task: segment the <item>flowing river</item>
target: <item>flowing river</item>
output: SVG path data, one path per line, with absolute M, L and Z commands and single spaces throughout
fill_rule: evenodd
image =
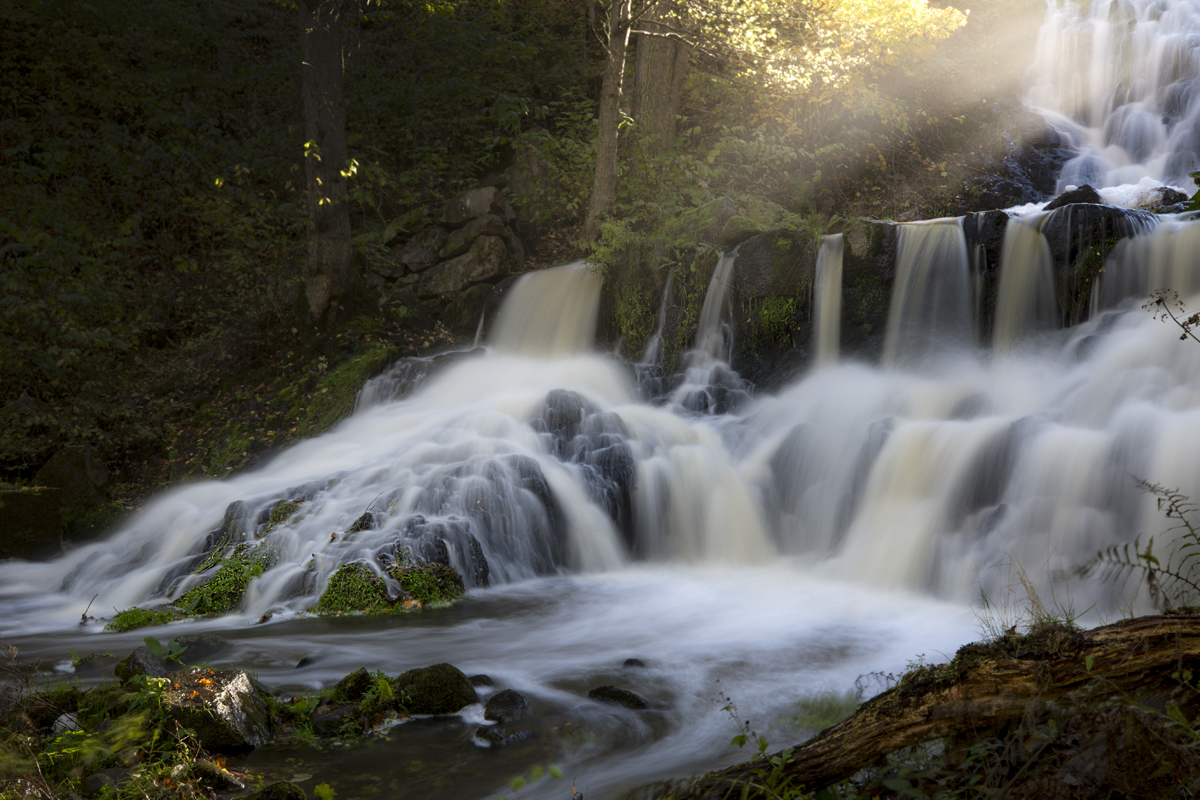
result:
M 0 562 L 0 637 L 59 676 L 71 673 L 71 652 L 126 653 L 151 635 L 214 631 L 231 643 L 217 661 L 250 667 L 267 686 L 300 690 L 329 685 L 359 666 L 387 673 L 444 661 L 527 695 L 532 707 L 516 729 L 526 735 L 497 750 L 476 743 L 481 706 L 455 717 L 415 720 L 348 747 L 267 746 L 229 765 L 311 787 L 327 780 L 342 797 L 497 798 L 511 779 L 538 764 L 557 764 L 568 782 L 540 781 L 520 789 L 519 797 L 567 797 L 570 781 L 595 798 L 744 759 L 730 741 L 739 730 L 727 705 L 778 748 L 833 722 L 825 707 L 877 692 L 912 660 L 942 661 L 992 623 L 1011 625 L 1029 604 L 1029 585 L 1045 606 L 1094 620 L 1148 607 L 1136 589 L 1071 576 L 1073 568 L 1103 549 L 1168 527 L 1137 477 L 1200 497 L 1200 347 L 1139 307 L 1151 290 L 1200 291 L 1200 224 L 1187 213 L 1146 222 L 1111 256 L 1087 321 L 1062 330 L 1048 317 L 1040 216 L 1027 214 L 1009 230 L 993 348 L 976 345 L 977 298 L 960 219 L 904 226 L 882 365 L 838 360 L 841 238 L 827 236 L 819 270 L 816 368 L 775 395 L 756 394 L 729 369 L 728 285 L 737 253 L 718 264 L 687 369 L 667 393 L 638 379 L 645 370 L 592 348 L 601 286 L 584 264 L 527 275 L 509 294 L 482 351 L 449 361 L 398 400 L 393 389 L 415 375 L 407 362 L 365 386 L 354 415 L 322 437 L 297 444 L 253 472 L 169 490 L 107 538 L 46 563 Z M 1184 174 L 1197 112 L 1177 83 L 1197 87 L 1197 4 L 1125 2 L 1118 20 L 1051 5 L 1037 75 L 1076 82 L 1055 92 L 1038 82 L 1030 97 L 1076 138 L 1079 155 L 1063 180 L 1083 175 L 1108 192 L 1145 178 L 1195 191 Z M 375 564 L 401 551 L 451 562 L 469 583 L 465 602 L 396 616 L 324 619 L 305 614 L 340 563 Z M 252 583 L 239 614 L 122 634 L 79 619 L 175 597 L 201 579 L 192 572 L 222 529 L 280 554 L 278 562 Z M 1143 80 L 1106 105 L 1077 80 L 1079 58 L 1095 69 L 1117 23 L 1161 47 L 1119 57 L 1148 59 L 1165 50 L 1158 82 Z M 652 707 L 636 712 L 588 700 L 587 690 L 605 683 L 637 691 Z M 296 500 L 301 511 L 275 528 L 264 517 L 279 500 Z

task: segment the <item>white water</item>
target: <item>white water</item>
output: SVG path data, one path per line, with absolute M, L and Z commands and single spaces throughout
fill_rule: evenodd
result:
M 823 235 L 816 265 L 816 277 L 814 289 L 815 300 L 814 305 L 815 310 L 813 328 L 815 332 L 815 362 L 820 365 L 837 362 L 840 346 L 840 328 L 842 296 L 843 240 L 842 234 Z
M 1053 279 L 1053 267 L 1049 245 L 1041 232 L 1041 225 L 1046 215 L 1041 212 L 1026 217 L 1010 219 L 1006 227 L 1002 248 L 999 285 L 996 306 L 993 345 L 997 352 L 1006 352 L 1012 349 L 1022 337 L 1057 327 L 1057 309 Z

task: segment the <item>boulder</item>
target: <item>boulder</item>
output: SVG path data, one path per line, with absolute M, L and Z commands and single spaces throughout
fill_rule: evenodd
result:
M 478 702 L 478 697 L 469 678 L 458 669 L 447 663 L 440 663 L 428 667 L 409 670 L 399 675 L 396 680 L 397 694 L 404 693 L 408 698 L 405 707 L 409 713 L 433 715 L 455 713 L 465 707 Z
M 596 688 L 588 692 L 588 698 L 597 701 L 612 704 L 620 705 L 633 710 L 641 710 L 649 708 L 650 704 L 638 694 L 624 689 L 605 685 Z
M 143 675 L 154 678 L 162 678 L 167 676 L 168 670 L 162 658 L 143 645 L 137 648 L 130 654 L 120 661 L 114 668 L 115 673 L 122 683 L 129 683 L 134 676 Z
M 39 487 L 20 487 L 0 485 L 0 559 L 13 558 L 34 558 L 48 556 L 61 552 L 63 491 L 57 488 Z
M 443 322 L 451 331 L 471 335 L 478 329 L 480 319 L 484 312 L 493 288 L 491 284 L 483 283 L 469 287 L 461 292 L 448 304 L 441 317 Z
M 736 206 L 729 197 L 721 197 L 682 213 L 664 227 L 664 233 L 669 243 L 684 247 L 692 247 L 698 242 L 720 242 L 727 223 L 736 213 Z
M 418 285 L 417 293 L 420 298 L 434 298 L 457 292 L 479 283 L 494 282 L 508 275 L 515 264 L 501 237 L 480 235 L 472 244 L 468 252 L 428 270 Z
M 114 796 L 119 792 L 122 786 L 130 781 L 132 777 L 132 772 L 129 768 L 116 767 L 97 771 L 86 778 L 82 784 L 82 791 L 87 796 L 92 797 L 105 795 Z
M 71 504 L 81 502 L 94 504 L 104 501 L 103 489 L 108 483 L 108 470 L 95 454 L 90 446 L 67 448 L 58 452 L 35 475 L 34 484 L 62 490 L 64 502 Z
M 500 692 L 492 696 L 486 704 L 484 716 L 485 720 L 499 722 L 516 721 L 528 706 L 528 699 L 519 692 L 509 689 Z
M 294 783 L 282 781 L 269 784 L 246 796 L 243 800 L 307 800 L 305 789 Z
M 405 245 L 400 257 L 400 262 L 409 272 L 422 272 L 437 263 L 440 259 L 440 252 L 447 242 L 448 234 L 444 228 L 433 226 L 413 236 Z
M 360 701 L 363 697 L 373 686 L 374 680 L 365 668 L 361 668 L 345 676 L 334 686 L 333 698 L 339 701 L 354 703 Z
M 172 685 L 163 693 L 162 701 L 167 714 L 185 727 L 195 731 L 198 743 L 204 750 L 227 753 L 246 752 L 262 744 L 270 733 L 269 715 L 260 692 L 246 672 L 235 670 L 194 670 L 172 674 Z
M 473 242 L 481 235 L 502 236 L 506 230 L 505 221 L 495 214 L 484 214 L 472 219 L 463 226 L 450 232 L 446 241 L 439 253 L 440 259 L 449 259 L 467 252 Z
M 764 232 L 763 226 L 746 216 L 740 215 L 734 215 L 725 224 L 720 241 L 720 245 L 724 251 L 730 250 L 747 240 Z
M 513 222 L 516 218 L 516 214 L 498 189 L 494 187 L 488 186 L 474 189 L 463 194 L 451 201 L 445 208 L 438 223 L 451 227 L 457 227 L 476 217 L 486 214 L 495 214 L 506 222 Z
M 1063 192 L 1044 206 L 1044 211 L 1050 211 L 1074 203 L 1102 204 L 1102 200 L 1096 190 L 1088 184 L 1083 185 Z

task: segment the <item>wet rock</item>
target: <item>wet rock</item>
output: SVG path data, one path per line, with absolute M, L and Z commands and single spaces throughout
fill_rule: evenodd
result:
M 346 720 L 355 718 L 360 715 L 357 705 L 351 704 L 330 704 L 319 707 L 311 719 L 313 730 L 319 736 L 330 738 L 339 736 L 346 727 Z
M 486 744 L 490 747 L 497 747 L 502 746 L 507 742 L 507 737 L 504 731 L 497 726 L 479 726 L 475 733 L 475 737 L 478 741 Z
M 1044 207 L 1044 211 L 1050 211 L 1069 204 L 1078 203 L 1100 204 L 1103 202 L 1099 194 L 1091 185 L 1086 184 L 1063 192 L 1053 199 Z
M 345 702 L 358 702 L 373 685 L 374 680 L 364 667 L 359 669 L 345 676 L 334 686 L 333 695 L 334 699 Z
M 371 530 L 375 528 L 375 521 L 373 513 L 368 510 L 358 517 L 346 531 L 347 534 L 351 534 Z
M 70 731 L 78 731 L 82 729 L 79 717 L 76 714 L 68 712 L 60 715 L 54 722 L 52 726 L 52 733 L 59 734 Z
M 99 654 L 94 653 L 81 657 L 75 664 L 75 674 L 90 672 L 105 669 L 113 666 L 121 660 L 110 654 Z
M 651 705 L 637 693 L 607 685 L 595 688 L 588 693 L 588 698 L 596 701 L 619 705 L 636 710 L 648 709 Z
M 477 238 L 466 253 L 442 263 L 428 271 L 417 286 L 417 295 L 422 298 L 435 298 L 442 297 L 480 283 L 493 283 L 506 276 L 516 267 L 512 258 L 501 237 L 482 235 Z
M 453 330 L 474 331 L 484 311 L 493 286 L 489 283 L 481 283 L 474 286 L 469 287 L 458 294 L 446 307 L 442 315 L 443 322 Z
M 499 216 L 504 222 L 513 222 L 516 218 L 516 214 L 498 189 L 488 186 L 474 189 L 463 194 L 448 203 L 438 222 L 449 227 L 457 227 L 476 217 L 490 213 Z
M 426 229 L 412 237 L 405 246 L 400 257 L 400 262 L 409 272 L 423 272 L 440 261 L 440 251 L 444 247 L 448 237 L 446 229 L 434 226 Z
M 140 646 L 118 663 L 114 669 L 116 676 L 124 683 L 129 683 L 132 678 L 137 675 L 144 675 L 154 678 L 166 677 L 168 673 L 166 666 L 162 658 L 145 646 Z
M 163 694 L 163 705 L 168 715 L 185 727 L 194 730 L 200 747 L 213 752 L 245 752 L 262 744 L 270 733 L 269 716 L 260 692 L 246 672 L 234 670 L 196 670 L 191 672 L 173 674 L 171 686 Z
M 396 680 L 397 695 L 402 692 L 409 697 L 406 707 L 410 713 L 434 715 L 455 713 L 468 705 L 478 702 L 478 697 L 471 682 L 464 673 L 446 662 L 427 667 L 409 670 L 398 676 Z
M 315 659 L 310 656 L 303 656 L 297 663 L 294 668 L 297 669 L 301 669 L 312 665 L 315 663 Z
M 18 487 L 0 486 L 0 559 L 15 558 L 29 559 L 50 556 L 61 552 L 63 492 L 59 489 L 43 487 Z
M 643 668 L 646 666 L 645 662 L 637 658 L 628 658 L 623 662 L 623 666 L 629 668 Z
M 226 641 L 219 635 L 207 633 L 191 634 L 175 637 L 174 642 L 179 645 L 182 649 L 177 659 L 181 664 L 193 666 L 206 660 L 226 647 Z
M 519 692 L 509 689 L 500 692 L 492 696 L 486 704 L 484 716 L 486 720 L 499 722 L 517 721 L 528 706 L 528 699 Z
M 282 781 L 267 785 L 245 797 L 244 800 L 307 800 L 307 796 L 303 788 L 294 783 Z
M 236 776 L 215 763 L 206 759 L 197 759 L 192 766 L 193 774 L 205 785 L 219 792 L 230 792 L 242 790 L 246 787 Z
M 479 674 L 468 677 L 473 686 L 493 686 L 494 684 L 493 680 L 488 675 L 482 674 Z

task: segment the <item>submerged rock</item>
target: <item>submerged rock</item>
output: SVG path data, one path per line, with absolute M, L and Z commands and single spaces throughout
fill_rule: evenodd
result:
M 478 697 L 472 684 L 465 674 L 450 664 L 440 663 L 428 667 L 409 670 L 396 677 L 397 694 L 402 692 L 409 698 L 404 704 L 409 713 L 430 715 L 453 714 L 467 706 L 478 702 Z
M 507 742 L 507 737 L 504 731 L 497 726 L 479 726 L 475 733 L 475 738 L 480 742 L 485 744 L 490 747 L 495 747 L 502 746 Z
M 303 788 L 294 783 L 283 781 L 267 785 L 245 797 L 244 800 L 307 800 L 307 796 Z
M 596 688 L 588 692 L 588 698 L 596 701 L 619 705 L 635 710 L 642 710 L 650 707 L 649 702 L 634 692 L 607 685 Z
M 494 684 L 493 680 L 488 675 L 482 674 L 473 675 L 468 677 L 473 686 L 493 686 Z
M 498 722 L 505 722 L 517 720 L 528 706 L 528 699 L 520 693 L 510 689 L 502 691 L 491 697 L 486 704 L 484 716 L 486 720 Z
M 260 692 L 246 672 L 235 670 L 195 670 L 172 674 L 172 684 L 162 694 L 163 706 L 169 716 L 195 732 L 200 747 L 213 752 L 245 752 L 263 744 L 270 732 L 269 715 Z

